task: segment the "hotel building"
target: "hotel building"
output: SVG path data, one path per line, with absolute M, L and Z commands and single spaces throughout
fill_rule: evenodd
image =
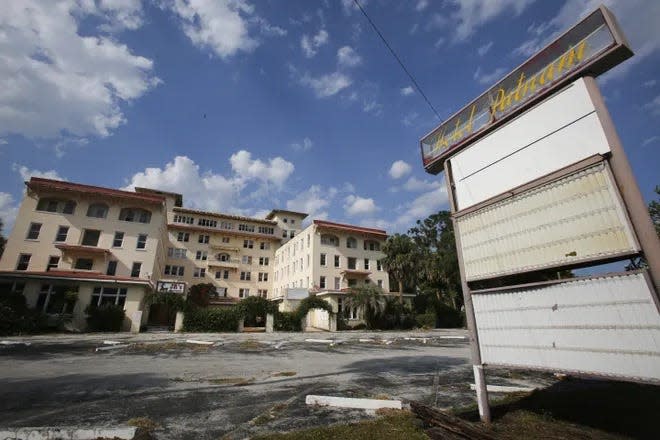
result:
M 286 310 L 311 292 L 328 300 L 336 311 L 341 311 L 347 288 L 372 283 L 389 293 L 389 279 L 380 262 L 384 255 L 381 249 L 388 235 L 382 230 L 315 220 L 303 228 L 307 214 L 285 210 L 273 210 L 264 219 L 209 212 L 184 208 L 181 194 L 142 188 L 125 191 L 33 177 L 26 184 L 26 192 L 0 262 L 0 291 L 23 292 L 29 305 L 49 314 L 71 313 L 73 327 L 84 329 L 87 305 L 111 303 L 122 305 L 126 313 L 124 329 L 136 331 L 147 324 L 155 324 L 145 301 L 145 295 L 152 290 L 168 290 L 184 292 L 187 287 L 201 283 L 212 283 L 216 288 L 213 305 L 230 305 L 247 296 L 259 295 L 280 303 L 280 308 Z M 77 302 L 67 302 L 68 292 L 77 292 Z M 353 318 L 358 319 L 357 311 L 349 311 Z

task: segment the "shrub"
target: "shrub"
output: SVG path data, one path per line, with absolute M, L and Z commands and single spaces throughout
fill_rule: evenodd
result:
M 229 308 L 191 308 L 185 312 L 183 325 L 184 331 L 191 332 L 236 332 L 238 328 L 238 323 L 242 313 L 234 306 Z
M 454 309 L 454 308 L 444 304 L 438 304 L 435 308 L 436 313 L 437 317 L 437 326 L 440 328 L 459 328 L 464 327 L 465 323 L 465 317 L 464 312 Z
M 211 283 L 201 283 L 191 286 L 189 289 L 187 297 L 187 302 L 193 306 L 202 307 L 208 307 L 211 297 L 211 296 L 215 295 L 216 290 L 214 285 Z
M 300 320 L 295 312 L 281 312 L 277 311 L 274 315 L 274 330 L 279 331 L 300 331 Z
M 103 304 L 99 306 L 93 305 L 88 306 L 84 312 L 88 315 L 86 319 L 87 320 L 88 330 L 94 332 L 117 332 L 121 330 L 125 315 L 123 308 L 123 306 L 111 304 Z
M 255 296 L 250 296 L 243 299 L 238 303 L 237 308 L 238 312 L 245 318 L 245 326 L 255 326 L 259 323 L 265 323 L 266 314 L 274 314 L 277 310 L 277 305 L 263 297 Z M 260 317 L 262 321 L 258 322 Z
M 430 310 L 425 313 L 416 315 L 415 320 L 418 327 L 423 328 L 435 328 L 437 319 L 436 313 L 432 310 Z
M 4 336 L 26 334 L 42 332 L 47 329 L 47 319 L 45 315 L 34 310 L 28 308 L 24 295 L 13 292 L 0 292 L 0 336 Z

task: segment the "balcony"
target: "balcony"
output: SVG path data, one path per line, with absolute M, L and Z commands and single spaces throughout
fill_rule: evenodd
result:
M 231 246 L 227 244 L 223 243 L 212 242 L 210 245 L 211 248 L 215 249 L 228 251 L 235 252 L 240 252 L 240 248 L 235 246 Z
M 56 243 L 55 247 L 61 250 L 63 254 L 76 255 L 99 256 L 103 256 L 105 257 L 111 254 L 110 250 L 96 247 L 92 246 L 79 245 L 57 244 Z
M 341 275 L 345 277 L 350 275 L 351 276 L 362 276 L 366 277 L 370 275 L 372 272 L 368 270 L 350 269 L 345 269 L 340 272 Z
M 206 264 L 210 267 L 222 267 L 236 269 L 236 271 L 241 263 L 242 262 L 238 259 L 220 260 L 216 259 L 209 259 Z

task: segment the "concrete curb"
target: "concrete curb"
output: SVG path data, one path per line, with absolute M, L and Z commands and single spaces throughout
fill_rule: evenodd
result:
M 311 405 L 328 406 L 342 408 L 350 408 L 370 410 L 374 410 L 382 408 L 402 409 L 402 402 L 398 400 L 361 399 L 359 398 L 349 398 L 330 396 L 308 395 L 306 397 L 306 404 Z
M 7 440 L 93 440 L 99 438 L 114 438 L 130 440 L 134 438 L 136 431 L 136 427 L 106 428 L 90 428 L 90 429 L 71 427 L 24 427 L 20 428 L 0 429 L 0 439 Z

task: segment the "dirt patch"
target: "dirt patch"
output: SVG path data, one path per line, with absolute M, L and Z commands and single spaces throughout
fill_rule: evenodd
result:
M 225 378 L 216 378 L 205 380 L 208 382 L 217 385 L 226 385 L 243 386 L 251 384 L 255 381 L 254 377 L 247 378 L 241 377 L 229 377 Z
M 278 372 L 271 374 L 271 377 L 288 377 L 295 376 L 297 373 L 293 371 L 285 371 L 281 372 Z

